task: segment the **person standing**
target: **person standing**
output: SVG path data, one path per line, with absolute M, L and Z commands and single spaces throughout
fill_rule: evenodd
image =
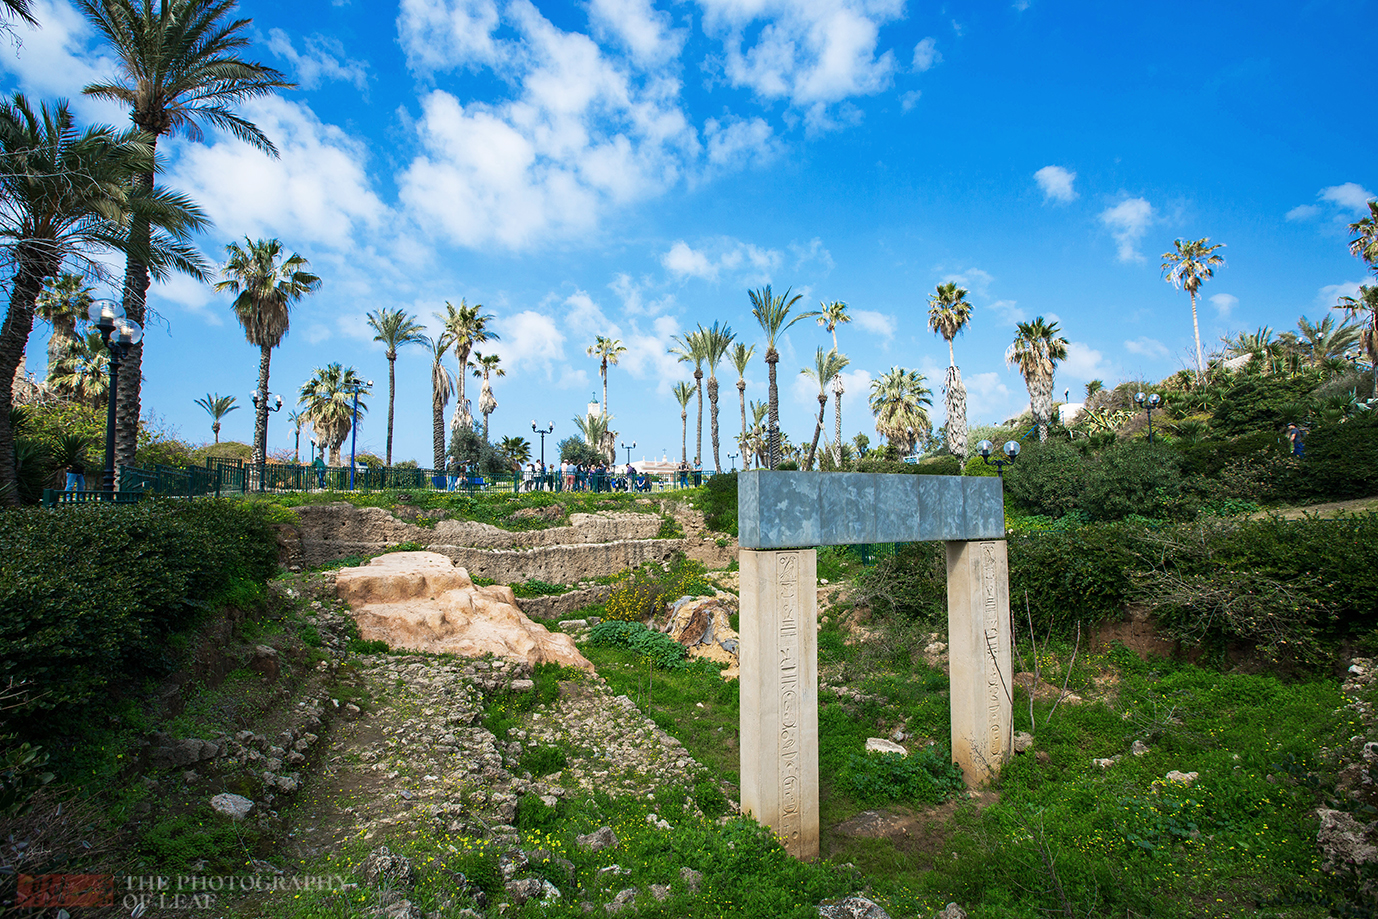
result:
M 321 456 L 317 455 L 312 464 L 312 466 L 316 473 L 319 488 L 325 489 L 326 465 Z
M 1305 430 L 1294 423 L 1287 425 L 1287 435 L 1291 449 L 1291 453 L 1299 459 L 1304 457 L 1304 446 Z
M 84 465 L 80 460 L 76 460 L 68 470 L 66 476 L 66 486 L 65 490 L 69 492 L 86 490 L 84 475 Z

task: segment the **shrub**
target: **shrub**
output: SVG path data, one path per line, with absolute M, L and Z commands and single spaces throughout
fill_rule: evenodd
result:
M 872 567 L 865 570 L 860 578 L 857 602 L 869 605 L 878 615 L 920 620 L 941 620 L 946 611 L 946 566 L 943 546 L 939 543 L 913 543 L 898 546 L 894 555 L 884 557 Z
M 207 604 L 240 580 L 263 584 L 277 569 L 275 541 L 260 511 L 253 505 L 200 500 L 5 511 L 0 529 L 0 680 L 28 681 L 30 700 L 20 714 L 51 712 L 77 713 L 82 706 L 104 696 L 111 685 L 137 685 L 137 676 L 162 672 L 170 663 L 164 642 L 169 635 L 190 625 Z
M 1032 444 L 1019 456 L 1018 461 L 1005 470 L 1005 492 L 1018 504 L 1033 513 L 1059 517 L 1075 508 L 1086 482 L 1088 462 L 1079 450 L 1067 443 L 1054 441 Z M 973 462 L 989 472 L 973 472 L 968 474 L 994 474 L 996 470 L 984 464 L 978 455 L 973 457 Z
M 1050 628 L 1063 635 L 1074 634 L 1078 620 L 1085 624 L 1120 618 L 1133 592 L 1132 572 L 1148 569 L 1144 557 L 1148 528 L 1136 523 L 1093 524 L 1059 531 L 1054 529 L 1008 539 L 1011 613 L 1020 629 L 1026 621 L 1025 604 L 1040 635 Z
M 738 532 L 737 512 L 738 506 L 738 478 L 736 473 L 721 473 L 710 477 L 694 503 L 704 514 L 706 526 L 712 530 L 736 536 Z
M 1281 430 L 1287 422 L 1287 408 L 1305 400 L 1317 381 L 1313 373 L 1292 377 L 1276 374 L 1261 375 L 1245 373 L 1232 378 L 1222 392 L 1213 412 L 1212 427 L 1218 434 L 1230 437 L 1250 433 Z
M 1378 495 L 1378 412 L 1370 412 L 1337 423 L 1318 425 L 1307 438 L 1299 475 L 1292 489 L 1296 495 L 1331 500 Z
M 1135 515 L 1156 518 L 1189 518 L 1194 516 L 1198 502 L 1182 476 L 1178 454 L 1170 447 L 1137 440 L 1122 442 L 1102 452 L 1088 470 L 1077 504 L 1095 520 L 1116 520 Z
M 952 762 L 945 749 L 935 744 L 911 752 L 906 756 L 890 753 L 869 752 L 863 755 L 853 754 L 849 756 L 838 775 L 839 783 L 861 804 L 870 805 L 901 801 L 922 804 L 934 804 L 963 792 L 965 788 L 961 769 Z
M 589 641 L 595 645 L 628 648 L 651 659 L 656 668 L 664 670 L 683 670 L 687 665 L 688 652 L 685 648 L 662 633 L 651 631 L 639 622 L 608 621 L 599 622 L 590 632 Z
M 974 453 L 968 457 L 963 469 L 963 475 L 972 476 L 999 476 L 999 468 L 985 462 L 984 458 L 978 453 Z
M 922 459 L 917 465 L 920 474 L 929 475 L 960 475 L 963 471 L 962 463 L 959 457 L 949 454 Z
M 605 618 L 613 620 L 639 623 L 656 615 L 663 610 L 665 602 L 665 589 L 658 578 L 649 569 L 649 565 L 624 574 L 619 578 L 605 603 Z

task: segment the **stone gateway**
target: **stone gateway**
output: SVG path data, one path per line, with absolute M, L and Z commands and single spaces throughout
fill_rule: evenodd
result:
M 819 848 L 816 546 L 939 540 L 946 542 L 948 589 L 953 757 L 971 788 L 994 776 L 1012 751 L 1011 662 L 1008 575 L 1001 481 L 997 478 L 757 471 L 739 474 L 741 753 L 742 808 L 763 824 L 771 826 L 793 857 L 816 859 Z

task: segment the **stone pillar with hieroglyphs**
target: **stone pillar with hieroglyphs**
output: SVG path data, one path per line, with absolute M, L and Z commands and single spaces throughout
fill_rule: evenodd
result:
M 813 860 L 819 853 L 817 644 L 816 549 L 740 551 L 740 683 L 741 804 L 759 823 L 770 826 L 793 857 Z
M 995 776 L 1012 751 L 1012 674 L 1007 551 L 1004 540 L 946 542 L 949 624 L 949 650 L 952 753 L 969 787 L 975 787 Z

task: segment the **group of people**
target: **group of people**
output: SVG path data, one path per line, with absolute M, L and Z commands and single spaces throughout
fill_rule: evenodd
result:
M 562 462 L 548 468 L 540 463 L 528 464 L 522 472 L 522 490 L 527 491 L 541 490 L 606 492 L 617 491 L 627 491 L 650 492 L 652 485 L 648 476 L 637 471 L 634 466 L 628 464 L 621 471 L 606 464 L 590 465 Z

